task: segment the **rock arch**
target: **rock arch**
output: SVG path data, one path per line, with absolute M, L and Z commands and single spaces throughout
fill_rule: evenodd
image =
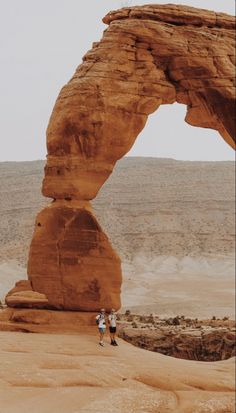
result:
M 186 120 L 190 125 L 216 129 L 232 148 L 235 144 L 235 103 L 233 86 L 235 69 L 234 60 L 234 18 L 226 14 L 177 5 L 150 5 L 139 7 L 130 7 L 109 13 L 103 20 L 108 26 L 100 42 L 94 43 L 92 49 L 86 54 L 69 83 L 62 88 L 52 113 L 47 131 L 47 144 L 48 154 L 42 191 L 44 195 L 54 199 L 53 203 L 40 212 L 31 245 L 28 264 L 28 274 L 33 290 L 45 294 L 52 308 L 92 311 L 102 306 L 120 308 L 121 269 L 120 261 L 93 215 L 89 201 L 94 198 L 112 171 L 116 161 L 124 156 L 132 146 L 137 136 L 144 127 L 148 116 L 162 105 L 177 102 L 187 104 Z M 82 214 L 83 225 L 79 225 Z

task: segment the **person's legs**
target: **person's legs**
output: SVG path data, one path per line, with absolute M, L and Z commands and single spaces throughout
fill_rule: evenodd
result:
M 114 345 L 118 346 L 116 345 L 118 345 L 116 341 L 116 326 L 113 331 L 113 341 Z
M 104 341 L 103 340 L 103 333 L 100 328 L 100 342 Z
M 111 345 L 116 345 L 115 342 L 116 344 L 115 339 L 115 328 L 114 327 L 110 327 L 110 331 Z
M 113 340 L 114 344 L 115 345 L 117 346 L 118 344 L 117 345 L 115 334 L 114 335 L 114 342 Z
M 116 328 L 114 327 L 110 327 L 109 331 L 110 330 L 111 345 L 117 345 L 115 338 L 116 330 Z
M 103 339 L 105 331 L 105 329 L 103 328 L 99 328 L 100 336 L 100 340 L 99 344 L 103 346 L 104 344 Z
M 113 328 L 109 327 L 110 337 L 111 341 L 111 345 L 113 345 L 113 336 L 112 329 Z

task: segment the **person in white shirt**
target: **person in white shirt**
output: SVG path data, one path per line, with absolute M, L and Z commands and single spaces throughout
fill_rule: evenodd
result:
M 103 307 L 100 312 L 96 317 L 96 324 L 98 325 L 98 329 L 100 334 L 100 338 L 99 345 L 104 346 L 103 338 L 106 330 L 106 323 L 105 310 Z
M 116 328 L 117 324 L 116 322 L 117 318 L 115 313 L 115 309 L 111 309 L 111 311 L 109 315 L 108 314 L 109 331 L 110 331 L 111 345 L 117 346 L 118 345 L 115 338 L 116 334 Z

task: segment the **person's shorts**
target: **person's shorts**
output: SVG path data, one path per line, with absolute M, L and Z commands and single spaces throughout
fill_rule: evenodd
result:
M 110 333 L 116 333 L 116 327 L 111 327 L 110 325 L 109 329 Z
M 99 327 L 99 332 L 101 333 L 105 333 L 106 328 L 104 327 Z

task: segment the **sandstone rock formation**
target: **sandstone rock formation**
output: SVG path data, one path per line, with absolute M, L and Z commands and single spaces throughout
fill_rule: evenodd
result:
M 93 215 L 88 201 L 94 198 L 112 171 L 116 161 L 126 154 L 145 125 L 148 116 L 162 104 L 178 102 L 187 105 L 186 121 L 192 125 L 216 129 L 230 145 L 234 146 L 235 135 L 234 120 L 234 31 L 235 23 L 233 17 L 224 14 L 182 6 L 169 5 L 164 6 L 152 5 L 140 7 L 127 8 L 107 14 L 103 21 L 109 25 L 101 41 L 94 44 L 92 49 L 84 57 L 83 61 L 68 84 L 61 90 L 52 114 L 47 131 L 48 156 L 42 193 L 55 201 L 41 212 L 36 219 L 36 227 L 30 250 L 28 272 L 33 290 L 46 295 L 51 307 L 61 309 L 94 311 L 102 306 L 119 308 L 121 277 L 120 261 Z
M 167 318 L 163 319 L 151 314 L 149 316 L 129 314 L 118 314 L 119 324 L 118 330 L 120 337 L 138 347 L 173 357 L 191 360 L 212 361 L 225 360 L 235 356 L 236 344 L 235 340 L 236 338 L 235 321 L 229 320 L 226 316 L 222 319 L 201 320 L 182 317 Z
M 61 332 L 66 333 L 77 333 L 81 331 L 90 333 L 97 334 L 97 327 L 95 323 L 95 318 L 98 313 L 92 312 L 66 311 L 58 311 L 47 309 L 43 309 L 43 304 L 40 308 L 40 302 L 38 301 L 37 305 L 29 305 L 29 301 L 27 301 L 26 305 L 22 305 L 15 308 L 13 304 L 0 312 L 0 331 L 8 331 L 42 333 L 57 333 Z
M 47 308 L 49 304 L 47 297 L 43 294 L 31 290 L 27 291 L 28 290 L 25 291 L 17 292 L 9 294 L 6 298 L 6 304 L 10 307 L 15 307 L 34 308 Z
M 194 329 L 187 331 L 179 329 L 179 331 L 174 331 L 173 327 L 165 330 L 151 330 L 140 328 L 135 329 L 129 328 L 125 328 L 120 331 L 119 336 L 136 346 L 152 351 L 160 353 L 177 358 L 204 361 L 213 361 L 224 360 L 235 356 L 235 332 L 229 331 L 226 329 L 210 329 L 206 331 L 202 331 Z
M 28 267 L 29 278 L 35 291 L 39 291 L 46 294 L 52 308 L 88 311 L 97 310 L 103 306 L 107 308 L 120 308 L 119 296 L 121 281 L 120 260 L 110 245 L 108 239 L 97 222 L 90 209 L 86 204 L 76 201 L 71 201 L 67 205 L 67 201 L 56 201 L 39 213 L 36 222 L 36 227 L 31 245 Z
M 234 145 L 235 135 L 234 90 L 233 86 L 235 70 L 234 61 L 234 18 L 224 14 L 182 6 L 171 5 L 161 6 L 152 6 L 126 8 L 109 14 L 103 19 L 109 26 L 100 42 L 94 43 L 93 48 L 84 56 L 83 61 L 68 84 L 61 90 L 52 114 L 47 132 L 47 140 L 48 156 L 43 185 L 43 195 L 59 199 L 71 198 L 89 200 L 94 198 L 102 185 L 112 171 L 115 162 L 126 154 L 145 125 L 148 115 L 155 111 L 161 104 L 182 103 L 187 105 L 186 121 L 192 125 L 216 129 L 230 145 Z

